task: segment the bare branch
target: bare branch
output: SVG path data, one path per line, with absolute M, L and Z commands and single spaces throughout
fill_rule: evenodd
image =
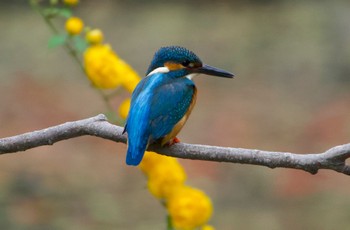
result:
M 252 149 L 234 148 L 200 145 L 182 143 L 178 143 L 168 147 L 161 147 L 158 145 L 150 145 L 149 150 L 165 155 L 181 158 L 222 162 L 227 162 L 265 166 L 271 168 L 290 168 L 303 170 L 313 174 L 317 173 L 319 169 L 326 169 L 333 170 L 350 176 L 350 166 L 346 165 L 346 159 L 350 157 L 350 144 L 347 144 L 334 147 L 322 153 L 304 154 L 299 154 L 284 152 L 275 152 Z M 109 123 L 104 115 L 101 114 L 94 117 L 67 123 L 40 130 L 0 139 L 0 154 L 12 153 L 22 151 L 44 145 L 51 145 L 59 141 L 81 136 L 88 135 L 99 137 L 117 142 L 126 143 L 126 136 L 122 134 L 123 128 Z

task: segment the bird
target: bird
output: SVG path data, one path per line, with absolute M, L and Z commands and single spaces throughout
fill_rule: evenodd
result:
M 196 102 L 197 89 L 192 79 L 195 75 L 202 74 L 227 78 L 233 78 L 234 74 L 224 70 L 204 64 L 198 56 L 193 52 L 181 46 L 165 46 L 156 51 L 144 78 L 138 84 L 132 93 L 130 107 L 123 133 L 127 132 L 127 147 L 126 164 L 136 166 L 140 163 L 146 150 L 150 144 L 158 142 L 162 146 L 171 145 L 180 141 L 176 137 L 186 122 Z

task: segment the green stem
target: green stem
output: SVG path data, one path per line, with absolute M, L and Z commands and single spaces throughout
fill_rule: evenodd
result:
M 171 216 L 169 215 L 167 215 L 167 230 L 174 230 L 173 224 L 172 223 Z
M 47 17 L 40 6 L 38 0 L 30 0 L 30 4 L 34 10 L 38 12 L 39 14 L 44 20 L 46 24 L 51 30 L 53 34 L 58 35 L 59 31 L 55 26 L 50 17 Z M 68 53 L 69 53 L 78 64 L 80 68 L 84 75 L 86 75 L 85 67 L 84 66 L 80 58 L 79 57 L 78 53 L 72 44 L 72 36 L 69 35 L 65 43 L 64 42 L 64 47 Z M 105 94 L 101 89 L 95 88 L 95 89 L 101 97 L 103 100 L 107 109 L 110 114 L 114 114 L 114 110 L 112 105 L 110 101 L 110 96 Z M 115 122 L 121 122 L 117 115 L 114 116 L 110 118 Z

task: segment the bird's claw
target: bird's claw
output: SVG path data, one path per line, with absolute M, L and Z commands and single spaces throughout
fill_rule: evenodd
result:
M 180 139 L 176 137 L 174 138 L 168 142 L 168 146 L 170 146 L 177 143 L 180 143 Z

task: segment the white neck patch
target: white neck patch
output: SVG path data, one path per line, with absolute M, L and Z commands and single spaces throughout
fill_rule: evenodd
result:
M 193 74 L 186 75 L 186 79 L 187 77 L 190 81 L 191 80 L 196 76 L 199 74 L 197 73 L 191 73 Z
M 160 73 L 166 73 L 170 72 L 169 68 L 167 67 L 159 67 L 150 72 L 147 76 L 149 76 L 153 74 Z M 197 73 L 194 73 L 184 76 L 190 80 L 191 80 L 196 76 L 200 74 Z
M 168 73 L 170 71 L 168 67 L 159 67 L 150 72 L 147 76 L 157 73 Z

